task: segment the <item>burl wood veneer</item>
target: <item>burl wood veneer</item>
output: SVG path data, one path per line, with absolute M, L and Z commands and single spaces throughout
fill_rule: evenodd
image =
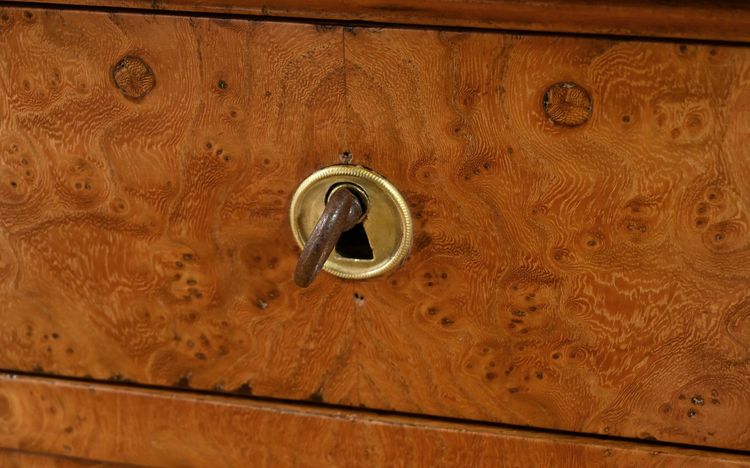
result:
M 608 441 L 488 427 L 480 425 L 448 423 L 411 418 L 250 400 L 106 386 L 27 377 L 3 375 L 0 379 L 0 442 L 3 446 L 74 458 L 61 459 L 0 452 L 1 466 L 52 466 L 67 467 L 90 466 L 79 460 L 125 463 L 129 466 L 264 467 L 294 466 L 313 467 L 509 467 L 580 467 L 584 466 L 683 467 L 750 467 L 750 457 L 617 441 Z
M 0 367 L 42 373 L 241 393 L 749 450 L 750 444 L 750 235 L 747 228 L 750 196 L 750 49 L 733 46 L 510 34 L 337 27 L 218 19 L 5 8 L 0 15 Z M 408 198 L 416 221 L 414 251 L 402 268 L 384 278 L 348 283 L 323 274 L 309 290 L 295 288 L 291 277 L 298 252 L 288 226 L 287 207 L 296 185 L 316 168 L 336 163 L 347 149 L 355 160 L 387 176 Z
M 513 29 L 533 31 L 623 35 L 750 42 L 750 6 L 745 0 L 661 0 L 657 2 L 649 0 L 536 0 L 532 2 L 519 0 L 400 0 L 396 2 L 380 0 L 55 0 L 55 4 L 64 4 L 98 8 L 114 8 L 159 11 L 198 12 L 209 14 L 254 15 L 269 18 L 299 18 L 328 21 L 333 20 L 361 21 L 430 26 L 464 27 L 490 29 Z M 33 3 L 43 3 L 49 0 L 26 0 Z

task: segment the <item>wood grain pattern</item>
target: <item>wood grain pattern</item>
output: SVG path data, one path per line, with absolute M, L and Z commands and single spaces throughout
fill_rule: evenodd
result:
M 591 439 L 583 437 L 568 437 L 400 417 L 290 405 L 266 403 L 236 398 L 211 397 L 132 389 L 6 375 L 0 378 L 0 445 L 107 461 L 153 466 L 263 466 L 352 467 L 399 466 L 422 467 L 581 467 L 586 466 L 731 467 L 750 466 L 750 457 Z
M 128 379 L 159 384 L 260 392 L 269 395 L 307 397 L 315 391 L 338 351 L 337 328 L 326 322 L 350 316 L 350 296 L 340 296 L 327 305 L 340 310 L 310 314 L 305 299 L 292 285 L 292 270 L 298 253 L 287 225 L 288 201 L 300 180 L 345 149 L 342 31 L 306 25 L 1 9 L 0 52 L 2 62 L 0 104 L 2 163 L 0 178 L 0 314 L 2 318 L 0 361 L 4 367 L 116 380 Z M 111 73 L 128 55 L 140 58 L 153 70 L 156 86 L 136 101 L 121 93 Z M 329 280 L 329 291 L 336 292 L 337 283 Z
M 129 466 L 116 463 L 107 463 L 57 456 L 11 450 L 0 449 L 0 466 L 7 468 L 87 468 L 105 467 L 110 468 Z
M 415 219 L 415 250 L 408 264 L 391 276 L 355 286 L 367 303 L 359 311 L 357 364 L 364 369 L 358 404 L 592 432 L 750 449 L 750 111 L 750 49 L 662 43 L 401 30 L 356 29 L 345 35 L 347 96 L 350 107 L 349 147 L 357 161 L 385 173 L 410 201 Z M 591 94 L 593 109 L 589 122 L 573 128 L 552 123 L 544 111 L 543 96 L 550 84 L 574 82 Z
M 750 49 L 724 46 L 435 31 L 337 28 L 297 24 L 2 8 L 0 16 L 0 90 L 0 368 L 243 393 L 749 450 L 750 444 L 750 236 L 747 223 L 750 198 Z M 317 167 L 336 163 L 347 148 L 355 160 L 385 175 L 408 197 L 416 220 L 414 253 L 401 269 L 384 278 L 348 283 L 324 274 L 306 291 L 291 283 L 298 250 L 288 227 L 287 206 L 297 184 Z M 575 128 L 549 122 L 541 103 L 546 89 L 556 82 L 576 82 L 592 96 L 592 118 Z M 127 56 L 140 57 L 153 72 L 155 86 L 137 101 L 121 94 L 111 70 Z
M 330 20 L 365 21 L 388 23 L 556 32 L 738 41 L 750 42 L 750 6 L 745 0 L 724 0 L 719 2 L 703 0 L 662 0 L 658 2 L 647 0 L 597 0 L 538 0 L 531 2 L 516 0 L 401 0 L 395 3 L 382 0 L 107 0 L 29 0 L 34 2 L 72 5 L 197 12 L 274 17 L 308 18 Z

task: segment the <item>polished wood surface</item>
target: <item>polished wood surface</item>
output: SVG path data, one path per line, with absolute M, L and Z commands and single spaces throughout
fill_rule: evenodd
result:
M 586 466 L 731 467 L 750 466 L 750 457 L 567 436 L 560 436 L 521 431 L 372 414 L 359 411 L 341 411 L 316 407 L 260 402 L 238 398 L 211 397 L 134 389 L 6 375 L 0 378 L 0 446 L 115 462 L 159 466 L 350 467 L 402 466 L 417 467 L 579 467 Z
M 130 466 L 117 463 L 106 463 L 66 457 L 24 452 L 20 451 L 0 449 L 0 465 L 4 468 L 91 468 L 104 467 L 109 468 Z
M 345 33 L 346 81 L 351 123 L 347 136 L 354 159 L 387 175 L 409 200 L 415 219 L 415 249 L 408 263 L 389 277 L 351 286 L 365 300 L 356 315 L 357 340 L 351 361 L 361 368 L 357 404 L 591 432 L 750 449 L 750 144 L 750 49 L 705 45 L 401 30 L 358 29 Z M 555 108 L 543 104 L 556 83 L 575 84 L 575 91 L 554 99 Z M 580 109 L 588 107 L 583 92 L 591 98 L 590 120 Z
M 748 450 L 750 445 L 750 238 L 747 227 L 750 198 L 750 49 L 725 46 L 437 31 L 346 28 L 234 20 L 2 8 L 0 17 L 0 101 L 0 368 L 260 395 Z M 383 278 L 348 283 L 324 274 L 306 291 L 293 286 L 293 272 L 298 253 L 288 225 L 288 203 L 297 184 L 318 167 L 337 163 L 346 149 L 355 160 L 385 175 L 406 195 L 416 221 L 414 251 L 401 269 Z
M 256 15 L 266 17 L 306 18 L 324 20 L 365 21 L 386 23 L 556 32 L 738 41 L 750 42 L 750 5 L 744 0 L 709 1 L 705 0 L 669 0 L 656 2 L 649 0 L 597 0 L 539 0 L 532 2 L 521 0 L 402 0 L 394 3 L 381 0 L 28 0 L 32 2 L 99 7 L 131 8 L 165 11 L 198 12 L 238 15 Z

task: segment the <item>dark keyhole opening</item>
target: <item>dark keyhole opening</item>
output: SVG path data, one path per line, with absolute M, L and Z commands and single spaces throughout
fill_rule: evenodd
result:
M 351 229 L 342 233 L 335 247 L 336 252 L 343 257 L 352 259 L 363 260 L 371 260 L 374 258 L 372 248 L 362 222 L 358 224 Z

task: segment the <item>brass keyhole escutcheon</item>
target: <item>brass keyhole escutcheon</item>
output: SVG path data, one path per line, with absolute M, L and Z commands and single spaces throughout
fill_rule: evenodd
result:
M 412 218 L 406 202 L 397 189 L 382 176 L 364 167 L 351 165 L 335 165 L 320 170 L 312 174 L 301 183 L 293 197 L 290 209 L 290 218 L 292 230 L 297 243 L 303 250 L 295 277 L 296 283 L 304 288 L 311 283 L 317 273 L 315 265 L 323 261 L 322 269 L 335 276 L 347 279 L 368 279 L 388 272 L 398 267 L 408 255 L 412 242 Z

